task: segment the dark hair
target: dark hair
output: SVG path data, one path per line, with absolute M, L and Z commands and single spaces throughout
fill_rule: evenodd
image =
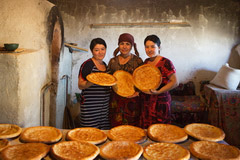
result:
M 150 35 L 146 37 L 144 41 L 144 46 L 148 40 L 149 40 L 155 43 L 155 45 L 156 43 L 159 48 L 161 43 L 161 42 L 159 37 L 155 35 Z
M 107 47 L 106 42 L 101 38 L 96 38 L 92 40 L 90 44 L 90 50 L 92 51 L 94 47 L 98 44 L 101 44 L 105 46 L 106 49 Z

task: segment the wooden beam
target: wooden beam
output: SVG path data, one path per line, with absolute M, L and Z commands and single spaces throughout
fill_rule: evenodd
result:
M 175 26 L 186 27 L 190 27 L 191 25 L 189 23 L 185 22 L 141 22 L 139 23 L 105 23 L 91 24 L 90 27 L 92 28 L 96 28 L 113 27 L 146 27 L 163 26 Z
M 65 46 L 74 48 L 80 50 L 88 52 L 88 50 L 86 49 L 75 46 L 68 43 L 64 43 Z

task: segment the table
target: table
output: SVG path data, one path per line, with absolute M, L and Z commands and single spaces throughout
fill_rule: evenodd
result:
M 195 141 L 195 140 L 189 137 L 187 140 L 181 143 L 177 143 L 180 145 L 189 150 L 189 148 L 188 148 L 191 143 Z M 144 143 L 139 144 L 143 147 L 148 146 L 146 145 L 153 143 L 157 143 L 151 140 L 152 139 L 147 138 L 146 141 L 142 142 Z M 10 145 L 19 144 L 21 143 L 17 137 L 16 139 L 8 140 L 10 141 Z M 63 139 L 62 137 L 61 141 L 65 141 L 66 135 L 66 133 L 70 130 L 64 129 L 60 129 L 63 135 Z M 48 156 L 42 159 L 43 160 L 52 160 L 51 157 Z M 199 159 L 195 157 L 191 155 L 191 156 L 190 160 L 197 160 Z M 94 159 L 96 160 L 104 160 L 99 156 Z M 217 143 L 228 144 L 225 141 L 221 141 Z M 146 159 L 142 156 L 141 155 L 140 160 L 144 160 Z M 109 132 L 107 131 L 109 130 L 104 130 L 105 133 Z M 101 145 L 104 145 L 102 144 L 96 146 L 101 147 Z M 106 143 L 110 140 L 108 140 L 104 143 Z
M 204 92 L 203 94 L 207 105 L 208 113 L 208 121 L 210 124 L 220 128 L 224 131 L 226 135 L 226 139 L 225 140 L 231 145 L 232 145 L 236 146 L 240 148 L 240 95 L 240 90 L 229 90 L 221 88 L 218 87 L 210 84 L 204 86 Z

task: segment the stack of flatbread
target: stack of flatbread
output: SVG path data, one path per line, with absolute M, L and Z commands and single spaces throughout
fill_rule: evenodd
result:
M 147 136 L 146 132 L 141 128 L 129 125 L 120 125 L 109 130 L 107 134 L 108 138 L 113 141 L 111 141 L 107 143 L 100 147 L 100 155 L 105 159 L 121 159 L 134 160 L 138 160 L 142 154 L 143 150 L 142 146 L 141 146 L 137 143 L 141 143 L 146 140 Z
M 0 159 L 8 160 L 15 159 L 36 159 L 40 160 L 48 155 L 49 151 L 52 158 L 61 160 L 66 159 L 78 159 L 91 160 L 95 158 L 100 154 L 101 157 L 105 159 L 121 159 L 136 160 L 140 158 L 142 154 L 147 160 L 160 159 L 166 159 L 173 160 L 177 159 L 182 160 L 188 160 L 190 157 L 190 153 L 194 156 L 200 159 L 217 159 L 240 160 L 240 150 L 234 146 L 217 143 L 218 141 L 222 141 L 225 136 L 224 132 L 219 128 L 208 124 L 198 123 L 193 123 L 185 126 L 183 129 L 177 126 L 168 124 L 154 124 L 150 125 L 146 132 L 144 129 L 134 126 L 128 125 L 123 125 L 112 128 L 106 133 L 99 129 L 90 127 L 76 128 L 68 131 L 66 135 L 67 141 L 58 142 L 62 139 L 62 133 L 58 128 L 47 126 L 30 127 L 23 130 L 17 125 L 5 124 L 0 124 Z M 189 151 L 178 144 L 173 144 L 187 140 L 188 135 L 201 141 L 196 141 L 189 145 Z M 24 144 L 9 145 L 9 140 L 6 138 L 13 138 L 19 136 L 20 134 L 19 140 Z M 144 148 L 137 143 L 143 143 L 147 138 L 147 136 L 154 141 L 157 141 L 146 145 Z M 111 141 L 104 144 L 99 148 L 96 145 L 106 142 L 108 137 Z M 47 144 L 54 144 L 51 146 Z
M 184 131 L 190 136 L 201 141 L 196 141 L 191 144 L 190 145 L 190 152 L 196 157 L 202 159 L 208 159 L 235 160 L 239 160 L 240 158 L 240 150 L 237 148 L 233 146 L 225 144 L 218 143 L 216 142 L 224 140 L 225 136 L 225 134 L 222 129 L 219 128 L 212 125 L 201 123 L 191 123 L 193 124 L 189 124 L 184 127 Z

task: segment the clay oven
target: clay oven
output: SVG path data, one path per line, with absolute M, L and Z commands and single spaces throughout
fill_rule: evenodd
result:
M 57 126 L 56 114 L 58 109 L 56 100 L 59 88 L 59 66 L 63 52 L 63 40 L 64 34 L 63 23 L 60 14 L 55 6 L 51 3 L 47 1 L 37 0 L 30 1 L 26 0 L 3 0 L 1 3 L 1 7 L 0 11 L 1 17 L 4 21 L 0 22 L 0 47 L 5 43 L 19 43 L 19 48 L 23 48 L 23 51 L 18 53 L 0 53 L 0 86 L 1 90 L 0 101 L 0 123 L 12 123 L 25 127 L 41 125 L 48 125 Z M 61 127 L 60 123 L 57 127 Z M 60 115 L 61 119 L 64 116 Z

